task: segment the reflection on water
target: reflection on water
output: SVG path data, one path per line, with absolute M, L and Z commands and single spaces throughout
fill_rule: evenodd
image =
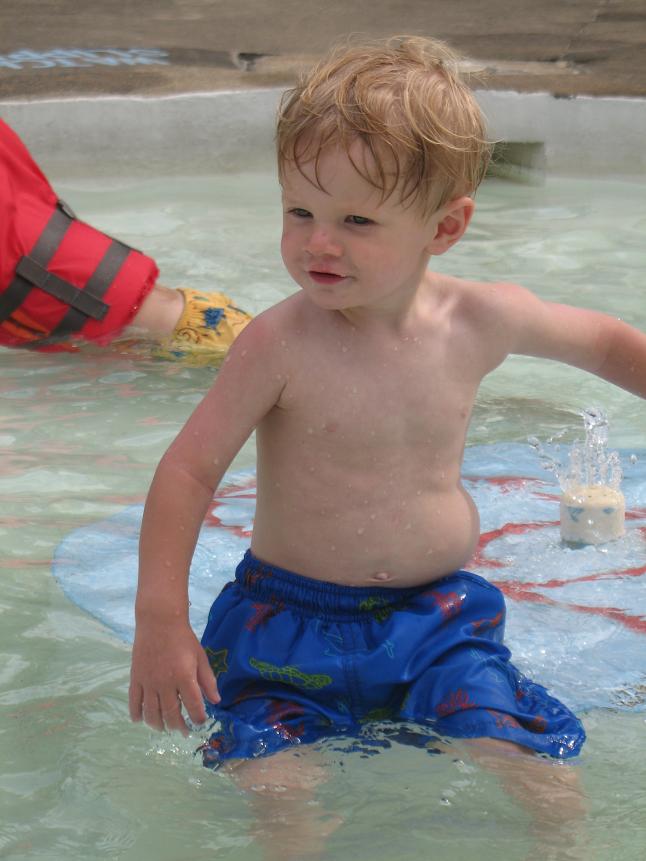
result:
M 84 357 L 0 351 L 0 566 L 2 570 L 0 661 L 1 854 L 7 858 L 131 859 L 137 861 L 226 858 L 250 861 L 260 856 L 249 835 L 251 814 L 239 791 L 223 776 L 206 774 L 192 754 L 199 741 L 160 737 L 128 723 L 125 705 L 129 666 L 128 648 L 65 598 L 49 573 L 53 551 L 65 533 L 143 499 L 158 459 L 212 379 L 213 373 L 111 351 L 90 350 Z M 517 280 L 546 298 L 607 310 L 646 330 L 643 279 L 646 264 L 644 185 L 559 180 L 538 188 L 489 182 L 478 196 L 478 212 L 469 235 L 437 265 L 467 278 Z M 256 313 L 293 291 L 278 257 L 280 223 L 277 188 L 272 176 L 251 175 L 163 181 L 120 180 L 101 190 L 88 184 L 57 182 L 57 189 L 83 217 L 156 256 L 165 283 L 226 290 L 244 307 Z M 323 805 L 343 812 L 347 823 L 333 836 L 328 856 L 378 859 L 435 857 L 526 858 L 536 848 L 524 814 L 504 796 L 494 778 L 460 757 L 428 755 L 396 742 L 378 756 L 363 758 L 330 752 L 333 776 L 321 791 Z M 607 410 L 617 448 L 643 450 L 646 411 L 642 402 L 574 369 L 517 356 L 486 378 L 471 423 L 469 443 L 525 442 L 531 434 L 545 439 L 565 429 L 564 442 L 577 436 L 580 409 L 597 402 Z M 589 835 L 601 858 L 641 859 L 646 838 L 646 758 L 634 754 L 646 745 L 643 713 L 590 712 L 584 719 L 590 740 L 578 766 L 589 800 Z M 253 446 L 248 443 L 233 467 L 253 466 Z

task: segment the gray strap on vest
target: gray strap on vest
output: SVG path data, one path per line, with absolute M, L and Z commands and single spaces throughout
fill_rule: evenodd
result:
M 30 255 L 31 259 L 42 267 L 46 267 L 54 255 L 71 223 L 72 219 L 62 208 L 57 207 L 33 248 Z M 4 322 L 24 301 L 34 285 L 17 273 L 6 291 L 0 295 L 0 322 Z
M 21 258 L 16 268 L 15 276 L 9 287 L 0 297 L 0 322 L 6 320 L 24 301 L 31 289 L 38 288 L 68 305 L 69 309 L 60 322 L 47 337 L 23 344 L 27 348 L 35 348 L 59 341 L 82 328 L 88 318 L 102 320 L 109 311 L 109 306 L 101 300 L 130 253 L 131 248 L 116 240 L 112 240 L 100 262 L 82 290 L 69 282 L 47 271 L 47 267 L 57 250 L 75 216 L 69 207 L 60 200 L 58 205 L 30 254 Z
M 71 308 L 51 333 L 50 338 L 58 340 L 79 330 L 85 324 L 87 315 L 99 320 L 104 317 L 110 307 L 99 300 L 105 293 L 115 278 L 132 249 L 113 239 L 95 271 L 88 281 L 81 295 L 99 303 L 92 309 L 100 311 L 100 317 L 71 302 Z

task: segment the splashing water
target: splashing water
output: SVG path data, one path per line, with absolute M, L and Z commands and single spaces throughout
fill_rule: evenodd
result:
M 579 439 L 573 443 L 570 453 L 568 471 L 558 479 L 562 490 L 566 492 L 574 487 L 587 486 L 607 486 L 618 492 L 621 483 L 622 471 L 618 451 L 607 451 L 608 433 L 608 420 L 603 410 L 596 408 L 587 408 L 582 414 L 585 430 L 585 438 L 582 443 Z
M 545 447 L 536 437 L 529 437 L 528 442 L 538 455 L 544 469 L 554 474 L 559 483 L 561 490 L 565 493 L 581 487 L 602 486 L 618 491 L 623 477 L 619 453 L 607 450 L 609 419 L 600 407 L 588 407 L 580 413 L 583 419 L 585 434 L 584 440 L 577 440 L 571 445 L 567 462 L 561 460 L 560 440 L 565 433 L 565 429 L 549 439 Z

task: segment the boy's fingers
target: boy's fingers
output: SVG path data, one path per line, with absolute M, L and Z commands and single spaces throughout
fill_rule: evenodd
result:
M 211 702 L 215 704 L 219 703 L 221 698 L 218 691 L 216 679 L 207 658 L 205 653 L 203 652 L 198 664 L 198 669 L 197 673 L 199 686 L 207 699 Z
M 171 730 L 179 730 L 184 736 L 188 735 L 188 730 L 181 711 L 181 704 L 177 695 L 161 702 L 161 716 L 166 729 Z
M 193 724 L 201 724 L 205 722 L 207 718 L 204 702 L 198 681 L 195 681 L 191 686 L 180 692 L 184 707 L 189 717 Z
M 142 713 L 143 691 L 141 685 L 137 683 L 131 682 L 129 689 L 129 711 L 130 717 L 133 722 L 141 722 L 142 718 Z
M 156 692 L 151 692 L 148 696 L 144 690 L 143 705 L 143 716 L 145 723 L 154 729 L 161 731 L 165 729 L 162 717 L 159 699 Z

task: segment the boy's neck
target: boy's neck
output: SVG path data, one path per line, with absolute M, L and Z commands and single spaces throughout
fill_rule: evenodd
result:
M 413 288 L 404 293 L 389 297 L 380 304 L 357 306 L 337 311 L 350 325 L 357 329 L 378 328 L 382 330 L 388 330 L 395 334 L 404 335 L 417 327 L 420 320 L 429 316 L 429 306 L 432 302 L 432 293 L 437 283 L 437 277 L 430 270 L 426 269 L 417 285 Z

